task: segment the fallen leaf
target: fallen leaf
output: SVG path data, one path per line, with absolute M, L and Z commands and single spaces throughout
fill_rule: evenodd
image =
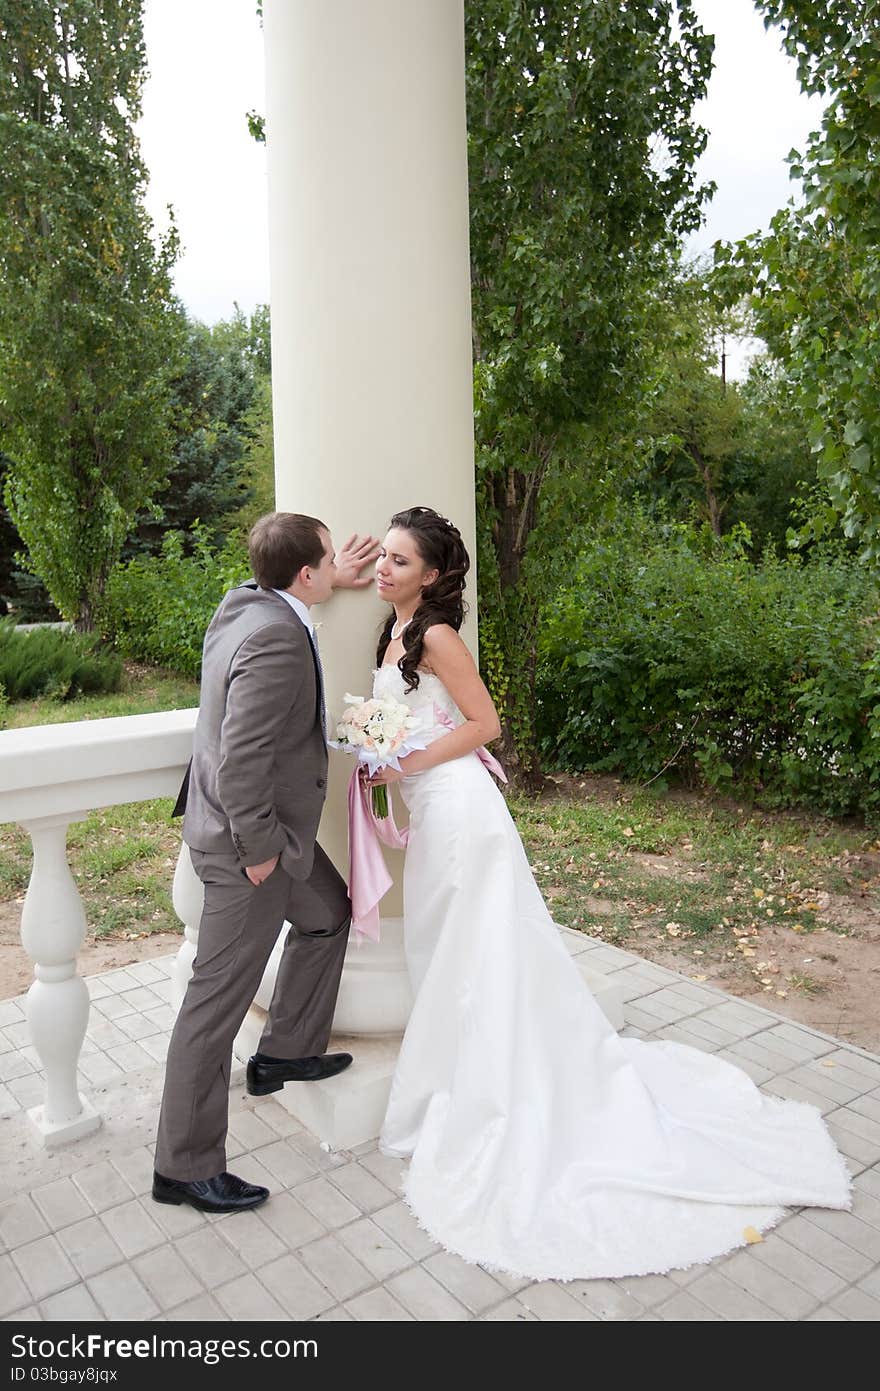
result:
M 820 1061 L 822 1066 L 832 1068 L 836 1066 L 836 1064 L 833 1060 L 829 1059 L 824 1059 Z
M 752 1226 L 747 1226 L 742 1230 L 747 1244 L 756 1244 L 763 1243 L 764 1237 Z
M 622 832 L 623 836 L 628 837 L 632 837 L 635 833 L 632 827 L 625 827 Z

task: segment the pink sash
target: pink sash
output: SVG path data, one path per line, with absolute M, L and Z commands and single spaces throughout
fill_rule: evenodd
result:
M 394 817 L 390 786 L 388 790 L 389 815 L 385 818 L 378 818 L 372 808 L 372 791 L 360 777 L 360 764 L 356 764 L 350 780 L 348 794 L 349 832 L 349 893 L 352 905 L 352 930 L 374 941 L 379 941 L 379 903 L 393 883 L 380 848 L 380 842 L 394 849 L 405 849 L 408 842 L 408 830 L 398 830 Z M 507 778 L 501 766 L 483 745 L 474 751 L 482 764 L 505 784 Z M 435 705 L 435 721 L 453 730 L 457 727 L 445 712 Z

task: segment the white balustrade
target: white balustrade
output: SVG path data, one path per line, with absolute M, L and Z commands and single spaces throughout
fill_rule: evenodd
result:
M 67 860 L 66 836 L 68 824 L 84 818 L 93 809 L 176 794 L 190 751 L 196 713 L 195 709 L 44 726 L 0 732 L 0 822 L 17 822 L 29 832 L 33 849 L 33 868 L 22 914 L 21 941 L 33 962 L 35 979 L 27 995 L 26 1011 L 32 1041 L 45 1071 L 45 1100 L 28 1113 L 46 1147 L 76 1139 L 100 1127 L 101 1117 L 77 1086 L 77 1066 L 88 1021 L 89 999 L 85 981 L 77 974 L 76 959 L 85 935 L 85 912 Z M 194 948 L 191 936 L 181 950 Z

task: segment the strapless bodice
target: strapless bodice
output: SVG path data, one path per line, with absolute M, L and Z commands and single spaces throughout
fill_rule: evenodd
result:
M 443 720 L 438 718 L 434 706 L 456 726 L 464 722 L 464 717 L 442 682 L 435 674 L 423 670 L 419 671 L 420 682 L 416 690 L 406 691 L 403 676 L 396 664 L 388 664 L 374 670 L 373 695 L 378 698 L 399 700 L 408 705 L 413 712 L 422 716 L 425 729 L 438 726 L 448 729 Z

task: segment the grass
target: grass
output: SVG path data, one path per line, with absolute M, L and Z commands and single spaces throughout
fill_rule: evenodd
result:
M 609 779 L 565 780 L 552 796 L 534 800 L 514 796 L 510 803 L 538 882 L 557 921 L 617 944 L 638 943 L 638 950 L 692 955 L 695 969 L 712 957 L 745 964 L 759 976 L 761 928 L 780 924 L 807 935 L 823 925 L 817 894 L 844 892 L 866 876 L 853 858 L 873 845 L 863 828 L 722 804 L 708 798 L 634 789 Z M 69 857 L 93 935 L 129 937 L 182 929 L 169 898 L 180 838 L 179 823 L 170 821 L 171 800 L 163 799 L 95 811 L 68 830 Z M 84 697 L 62 705 L 47 699 L 12 703 L 7 709 L 10 727 L 195 706 L 198 701 L 198 684 L 160 669 L 129 665 L 120 694 Z M 19 827 L 0 826 L 0 899 L 18 898 L 25 892 L 31 867 L 30 839 Z M 791 986 L 803 994 L 817 993 L 808 976 Z
M 840 893 L 865 885 L 871 871 L 860 866 L 857 856 L 878 846 L 863 827 L 721 804 L 705 797 L 633 789 L 605 778 L 586 781 L 562 780 L 562 792 L 537 801 L 513 797 L 511 806 L 536 877 L 556 921 L 616 944 L 638 943 L 637 950 L 694 956 L 694 970 L 712 959 L 744 964 L 754 977 L 763 975 L 761 933 L 770 926 L 807 934 L 823 927 L 822 895 Z M 820 987 L 806 976 L 791 980 L 793 990 L 816 995 Z
M 157 932 L 182 932 L 182 926 L 171 905 L 171 887 L 180 841 L 180 822 L 171 820 L 172 799 L 159 799 L 92 811 L 85 820 L 71 824 L 68 831 L 69 862 L 83 901 L 90 935 L 95 938 L 139 938 Z M 200 692 L 197 683 L 162 669 L 127 663 L 120 692 L 108 695 L 85 696 L 62 704 L 47 698 L 9 703 L 6 712 L 8 729 L 197 706 Z M 0 900 L 19 898 L 26 892 L 32 861 L 30 839 L 20 827 L 0 825 Z

